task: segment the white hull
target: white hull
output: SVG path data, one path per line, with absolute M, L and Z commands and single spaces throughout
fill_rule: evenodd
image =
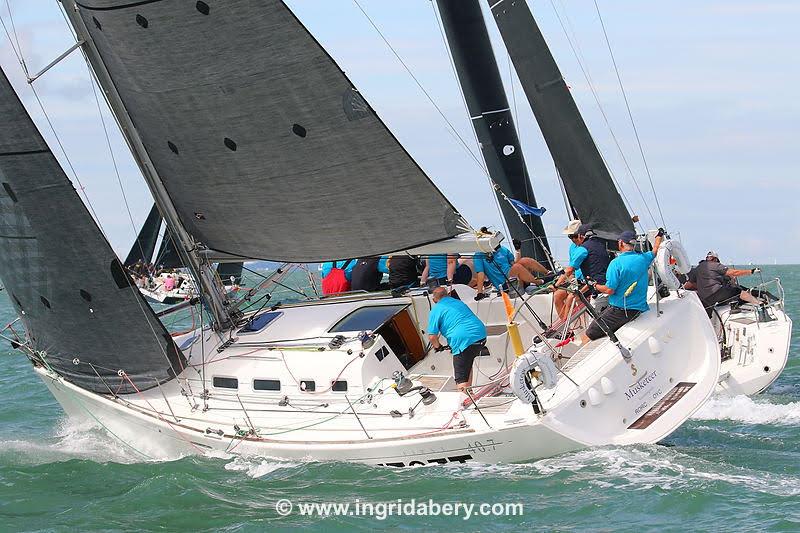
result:
M 723 351 L 719 382 L 716 392 L 729 395 L 754 395 L 762 392 L 778 378 L 787 363 L 791 338 L 792 322 L 779 304 L 774 304 L 768 308 L 769 317 L 775 320 L 760 321 L 757 309 L 748 305 L 739 313 L 731 314 L 730 306 L 718 307 L 717 314 L 713 318 L 717 329 L 724 328 Z
M 36 370 L 69 416 L 98 422 L 116 437 L 148 458 L 212 452 L 261 455 L 291 460 L 303 459 L 349 461 L 397 466 L 450 462 L 523 462 L 593 446 L 658 442 L 677 429 L 713 392 L 720 369 L 715 335 L 695 295 L 661 301 L 662 316 L 650 311 L 617 333 L 634 358 L 628 364 L 609 340 L 596 341 L 579 349 L 570 344 L 561 361 L 562 371 L 553 388 L 537 390 L 544 414 L 510 394 L 497 393 L 478 399 L 478 408 L 462 408 L 465 397 L 452 386 L 452 357 L 447 353 L 430 353 L 407 370 L 416 385 L 429 386 L 437 398 L 430 406 L 422 403 L 418 392 L 401 396 L 389 386 L 392 372 L 406 369 L 381 334 L 361 357 L 361 343 L 353 338 L 335 348 L 309 347 L 309 340 L 361 307 L 403 304 L 415 323 L 427 324 L 427 297 L 351 299 L 281 308 L 283 315 L 260 332 L 240 334 L 236 342 L 225 347 L 215 333 L 206 330 L 201 342 L 196 331 L 176 339 L 192 365 L 198 364 L 201 343 L 205 343 L 206 370 L 204 382 L 198 365 L 185 369 L 178 379 L 140 393 L 116 397 L 85 392 L 41 367 Z M 477 359 L 473 373 L 479 384 L 502 372 L 513 359 L 506 334 L 494 326 L 503 322 L 502 302 L 498 297 L 478 302 L 466 299 L 488 325 L 491 356 Z M 348 381 L 348 392 L 301 391 L 298 380 L 312 379 L 320 386 L 333 380 Z M 280 380 L 280 391 L 255 391 L 253 379 Z M 238 379 L 236 391 L 214 387 L 214 375 Z M 540 314 L 549 310 L 550 295 L 540 295 L 529 300 Z M 523 338 L 529 338 L 534 330 L 523 324 Z M 306 339 L 302 342 L 277 340 L 287 338 Z M 202 389 L 209 389 L 208 398 L 202 399 Z

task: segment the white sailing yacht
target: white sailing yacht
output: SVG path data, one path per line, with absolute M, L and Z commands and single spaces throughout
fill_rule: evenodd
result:
M 474 231 L 420 169 L 330 57 L 283 2 L 276 0 L 177 1 L 61 0 L 64 10 L 174 239 L 179 256 L 199 287 L 204 322 L 187 333 L 171 336 L 142 297 L 109 246 L 3 75 L 0 81 L 0 206 L 4 228 L 0 246 L 0 273 L 24 328 L 13 340 L 69 416 L 93 421 L 144 457 L 214 451 L 267 455 L 281 458 L 353 461 L 398 466 L 472 461 L 523 461 L 604 444 L 654 443 L 668 436 L 705 402 L 717 384 L 720 362 L 716 335 L 696 295 L 674 292 L 656 302 L 657 308 L 620 329 L 615 336 L 581 346 L 556 344 L 542 334 L 552 307 L 550 294 L 516 297 L 509 314 L 499 294 L 477 302 L 468 286 L 454 289 L 487 326 L 489 355 L 475 361 L 475 384 L 466 396 L 455 388 L 451 354 L 430 351 L 424 332 L 432 303 L 427 292 L 356 294 L 297 303 L 253 305 L 254 292 L 237 302 L 226 296 L 212 264 L 264 258 L 296 263 L 395 253 L 417 254 L 490 252 L 503 237 Z M 557 98 L 561 105 L 540 105 L 544 132 L 576 214 L 596 223 L 601 237 L 632 226 L 630 217 L 597 163 L 602 163 L 561 77 L 529 63 L 537 57 L 556 68 L 525 2 L 507 2 L 493 11 L 530 98 Z M 500 125 L 475 95 L 475 123 L 487 136 L 482 148 L 489 164 L 521 153 L 493 140 L 494 133 L 514 131 L 510 116 Z M 479 39 L 486 33 L 478 2 L 438 2 L 439 10 Z M 248 192 L 234 199 L 214 193 L 222 186 Z M 524 240 L 546 250 L 546 240 L 523 223 L 532 236 Z M 526 82 L 528 75 L 552 75 L 547 83 Z M 580 157 L 565 158 L 567 148 L 581 148 Z M 516 349 L 516 329 L 526 345 Z M 578 334 L 586 322 L 573 323 Z

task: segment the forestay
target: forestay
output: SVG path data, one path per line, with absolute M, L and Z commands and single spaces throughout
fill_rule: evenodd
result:
M 155 1 L 84 0 L 78 3 L 79 12 L 186 230 L 208 248 L 244 257 L 300 262 L 373 255 L 446 239 L 464 231 L 463 220 L 403 148 L 331 58 L 281 0 Z
M 499 2 L 488 0 L 492 12 L 524 90 L 554 161 L 575 215 L 585 223 L 590 223 L 600 238 L 615 239 L 622 231 L 633 230 L 633 223 L 598 149 L 585 123 L 539 28 L 536 23 L 526 2 Z
M 60 374 L 77 385 L 95 392 L 110 392 L 107 384 L 120 394 L 134 392 L 133 386 L 117 374 L 122 369 L 140 391 L 170 379 L 183 368 L 184 360 L 169 334 L 140 295 L 56 160 L 17 97 L 4 73 L 0 72 L 0 224 L 0 278 L 28 333 L 32 349 L 43 353 L 44 360 Z

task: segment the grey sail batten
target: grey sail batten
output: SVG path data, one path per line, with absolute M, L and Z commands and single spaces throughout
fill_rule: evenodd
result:
M 282 1 L 233 0 L 208 4 L 209 10 L 199 11 L 193 2 L 166 1 L 135 4 L 110 0 L 81 1 L 78 11 L 131 119 L 186 231 L 205 247 L 241 257 L 311 263 L 331 258 L 375 255 L 450 238 L 465 230 L 462 218 L 398 142 L 345 75 Z
M 185 359 L 167 331 L 144 301 L 25 110 L 4 73 L 0 72 L 0 184 L 0 275 L 9 296 L 26 329 L 31 348 L 52 368 L 72 383 L 94 392 L 122 394 L 134 392 L 134 386 L 117 373 L 121 369 L 141 391 L 171 379 L 185 366 Z
M 544 263 L 549 262 L 549 249 L 541 219 L 533 215 L 521 216 L 503 195 L 536 207 L 534 192 L 528 176 L 523 154 L 502 80 L 480 6 L 479 0 L 436 0 L 458 78 L 487 169 L 492 180 L 502 192 L 496 192 L 502 212 L 512 238 L 521 240 L 523 255 L 535 258 Z
M 487 0 L 502 37 L 552 157 L 574 213 L 585 223 L 589 223 L 601 238 L 614 239 L 623 231 L 634 229 L 630 214 L 583 119 L 526 1 L 500 2 Z
M 124 262 L 125 266 L 130 266 L 134 264 L 138 261 L 145 263 L 150 263 L 154 254 L 162 220 L 161 216 L 156 205 L 153 205 L 145 221 Z

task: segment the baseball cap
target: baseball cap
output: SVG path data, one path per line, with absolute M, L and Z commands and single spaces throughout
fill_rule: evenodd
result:
M 706 257 L 713 257 L 719 259 L 719 256 L 716 251 L 712 250 L 711 250 L 707 252 Z
M 577 220 L 571 220 L 563 230 L 562 233 L 566 235 L 572 235 L 577 233 L 582 224 L 580 220 L 576 219 Z
M 623 243 L 630 244 L 634 243 L 637 239 L 636 232 L 628 230 L 623 232 L 619 235 L 618 240 L 622 241 Z
M 576 233 L 580 235 L 585 235 L 592 231 L 591 225 L 587 223 L 580 225 Z

